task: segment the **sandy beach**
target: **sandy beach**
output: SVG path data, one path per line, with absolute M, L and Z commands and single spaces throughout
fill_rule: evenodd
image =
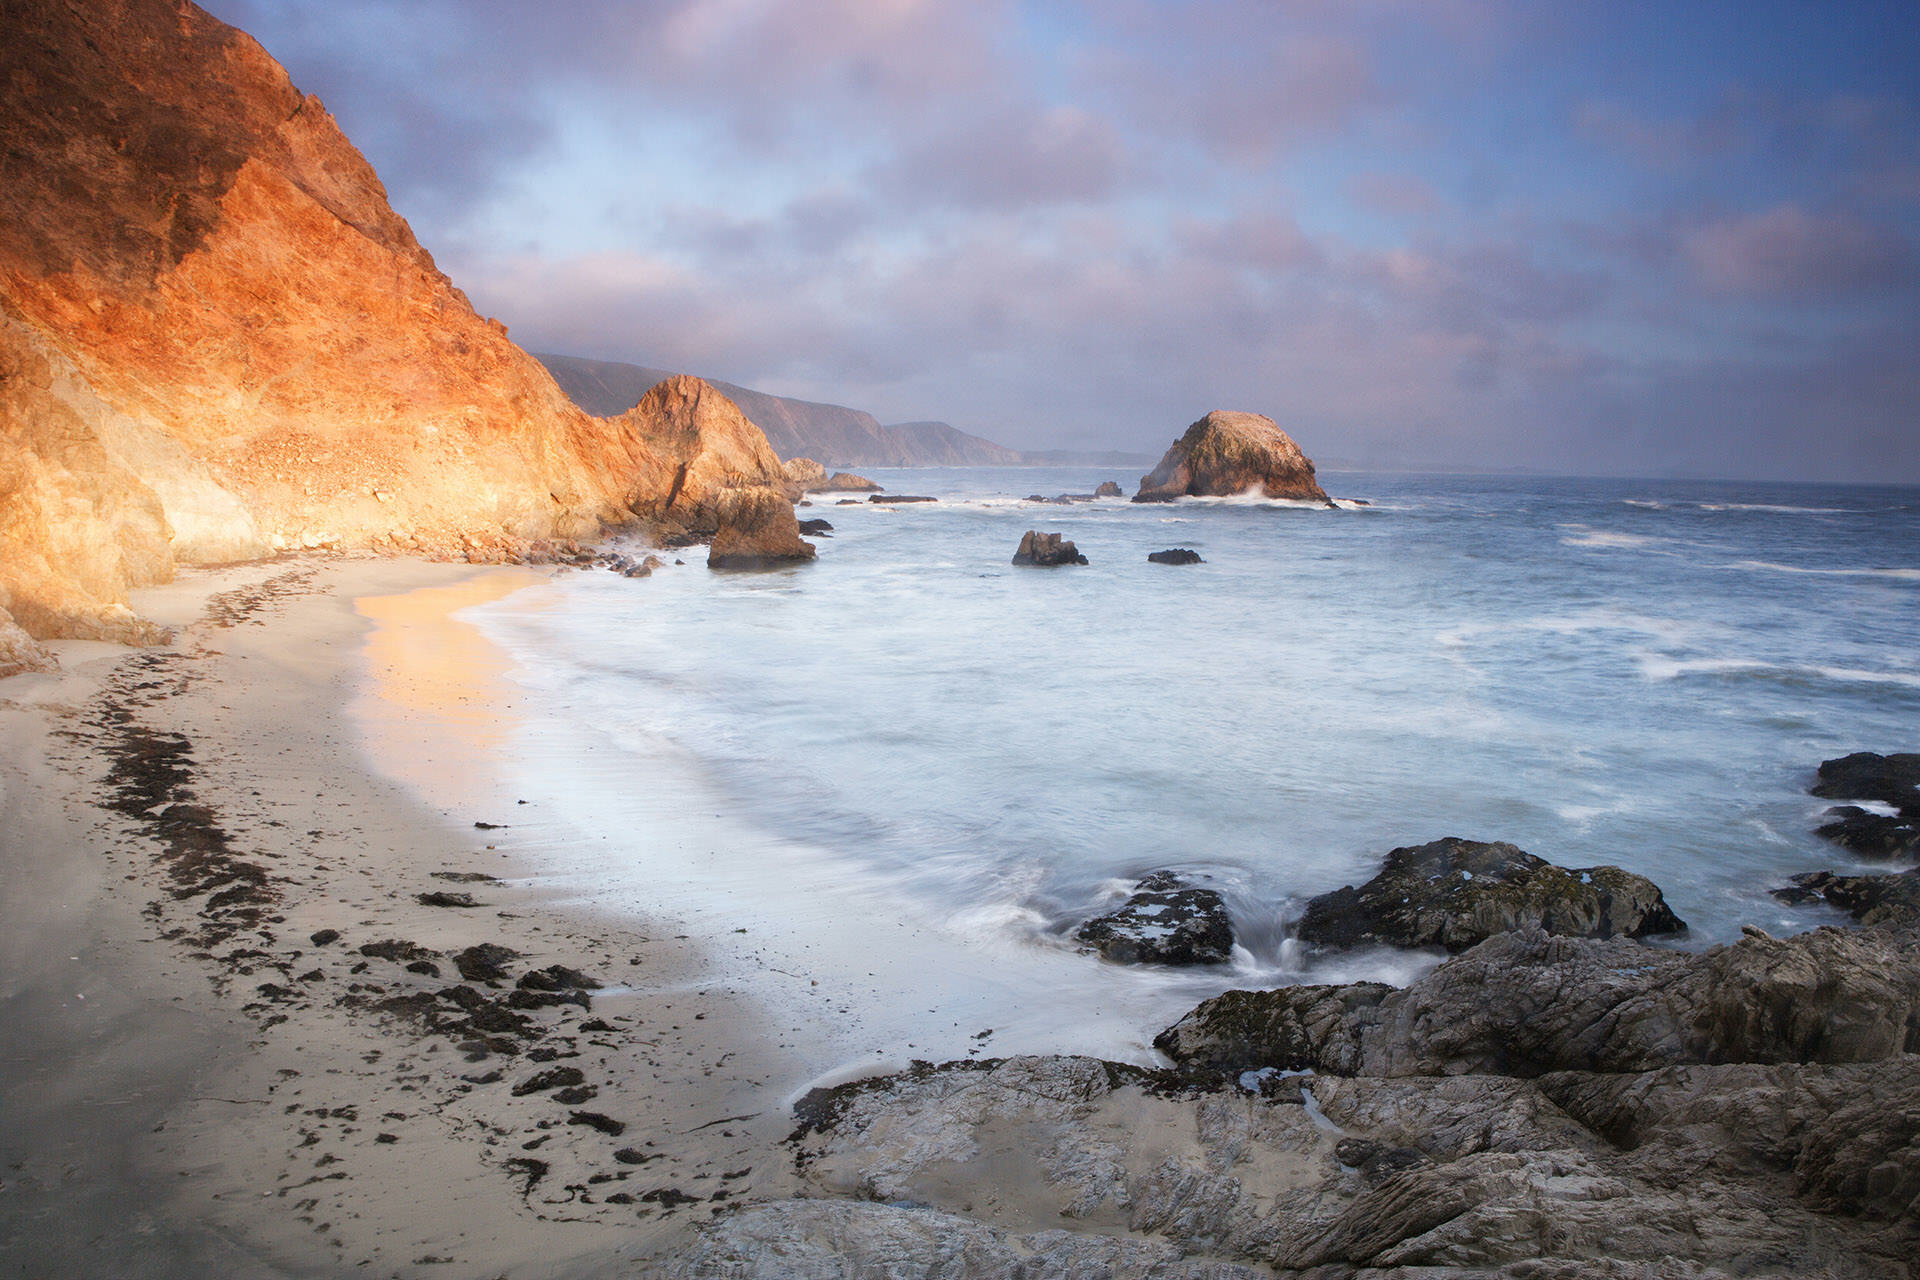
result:
M 141 650 L 67 641 L 60 673 L 10 680 L 0 703 L 0 996 L 9 1033 L 0 1060 L 0 1269 L 9 1275 L 560 1275 L 601 1272 L 674 1243 L 684 1225 L 747 1195 L 780 1194 L 789 1176 L 774 1150 L 792 1124 L 770 1082 L 792 1074 L 742 1003 L 705 985 L 698 945 L 670 931 L 591 926 L 548 903 L 512 852 L 540 815 L 478 784 L 513 715 L 496 654 L 454 611 L 507 593 L 550 572 L 373 559 L 288 560 L 192 573 L 135 601 L 142 613 L 177 629 L 172 647 Z

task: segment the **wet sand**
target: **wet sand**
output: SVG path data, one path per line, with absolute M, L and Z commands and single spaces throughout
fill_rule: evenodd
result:
M 498 654 L 453 614 L 552 572 L 373 560 L 277 561 L 195 574 L 135 598 L 141 613 L 179 628 L 173 647 L 139 652 L 76 642 L 58 646 L 64 670 L 0 684 L 0 1019 L 0 1273 L 28 1275 L 310 1275 L 555 1276 L 628 1270 L 680 1245 L 689 1226 L 746 1199 L 791 1194 L 782 1085 L 801 1073 L 744 1000 L 715 985 L 699 945 L 670 924 L 611 924 L 551 900 L 513 851 L 540 816 L 488 788 L 487 760 L 509 740 L 514 714 Z

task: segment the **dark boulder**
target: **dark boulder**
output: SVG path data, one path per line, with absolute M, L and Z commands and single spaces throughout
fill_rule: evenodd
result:
M 1342 1075 L 1386 1076 L 1486 1074 L 1531 1077 L 1553 1071 L 1645 1072 L 1689 1063 L 1872 1063 L 1920 1050 L 1920 962 L 1884 932 L 1825 928 L 1784 940 L 1755 932 L 1732 945 L 1697 954 L 1663 950 L 1626 940 L 1554 937 L 1536 929 L 1497 936 L 1448 961 L 1402 990 L 1369 983 L 1229 992 L 1203 1003 L 1156 1039 L 1155 1045 L 1178 1062 L 1195 1067 L 1311 1069 Z
M 1684 931 L 1686 925 L 1669 909 L 1658 887 L 1643 877 L 1609 866 L 1570 870 L 1554 866 L 1507 843 L 1487 843 L 1449 837 L 1420 846 L 1396 848 L 1388 854 L 1380 874 L 1360 887 L 1348 886 L 1310 900 L 1298 924 L 1297 937 L 1311 945 L 1347 947 L 1382 944 L 1413 947 L 1437 946 L 1460 952 L 1496 934 L 1524 928 L 1539 928 L 1550 934 L 1592 938 L 1639 937 Z
M 1076 932 L 1076 938 L 1115 963 L 1187 966 L 1227 963 L 1235 940 L 1223 898 L 1213 890 L 1188 886 L 1170 871 L 1158 871 L 1138 882 L 1125 904 L 1117 910 L 1084 923 Z
M 1023 536 L 1011 563 L 1017 565 L 1046 566 L 1088 564 L 1087 558 L 1079 553 L 1074 543 L 1066 540 L 1058 533 L 1045 533 L 1029 530 Z
M 829 521 L 821 518 L 815 518 L 798 521 L 798 530 L 802 535 L 811 536 L 830 535 L 834 528 Z
M 1879 754 L 1868 752 L 1857 752 L 1843 757 L 1826 761 L 1819 766 L 1817 783 L 1809 790 L 1813 796 L 1837 800 L 1876 801 L 1890 805 L 1905 816 L 1920 817 L 1920 753 Z
M 1173 548 L 1150 553 L 1147 558 L 1149 562 L 1171 565 L 1184 565 L 1204 563 L 1202 557 L 1195 551 L 1185 548 Z
M 1920 867 L 1897 873 L 1874 875 L 1839 875 L 1831 871 L 1817 871 L 1791 877 L 1791 887 L 1774 890 L 1773 897 L 1792 905 L 1818 900 L 1844 911 L 1868 926 L 1920 923 Z
M 1111 481 L 1101 482 L 1095 491 L 1094 496 L 1098 498 L 1117 497 L 1125 496 L 1119 483 Z
M 1816 834 L 1864 858 L 1889 860 L 1920 855 L 1920 818 L 1874 813 L 1854 805 L 1830 807 L 1823 816 L 1829 820 L 1817 829 Z
M 868 502 L 872 504 L 890 505 L 920 503 L 931 503 L 939 501 L 936 497 L 924 495 L 895 495 L 877 494 L 869 497 Z

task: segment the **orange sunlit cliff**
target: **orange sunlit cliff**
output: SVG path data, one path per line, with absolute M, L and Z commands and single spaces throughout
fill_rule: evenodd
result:
M 780 464 L 762 435 L 726 398 L 694 379 L 674 379 L 618 419 L 582 413 L 498 322 L 478 315 L 388 204 L 382 183 L 316 98 L 302 94 L 257 42 L 182 0 L 0 0 L 0 359 L 0 674 L 45 660 L 24 634 L 150 641 L 155 633 L 126 607 L 128 588 L 166 580 L 177 564 L 231 561 L 302 547 L 366 547 L 498 560 L 634 521 L 707 532 L 731 488 L 785 484 Z

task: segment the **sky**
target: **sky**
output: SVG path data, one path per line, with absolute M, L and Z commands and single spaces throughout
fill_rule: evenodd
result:
M 210 11 L 250 32 L 334 113 L 441 266 L 524 347 L 695 372 L 768 391 L 866 408 L 884 422 L 937 419 L 1016 447 L 1160 449 L 1210 408 L 1267 413 L 1325 465 L 1920 483 L 1920 5 L 1911 0 L 1252 0 L 1028 2 L 1017 0 L 211 0 Z

